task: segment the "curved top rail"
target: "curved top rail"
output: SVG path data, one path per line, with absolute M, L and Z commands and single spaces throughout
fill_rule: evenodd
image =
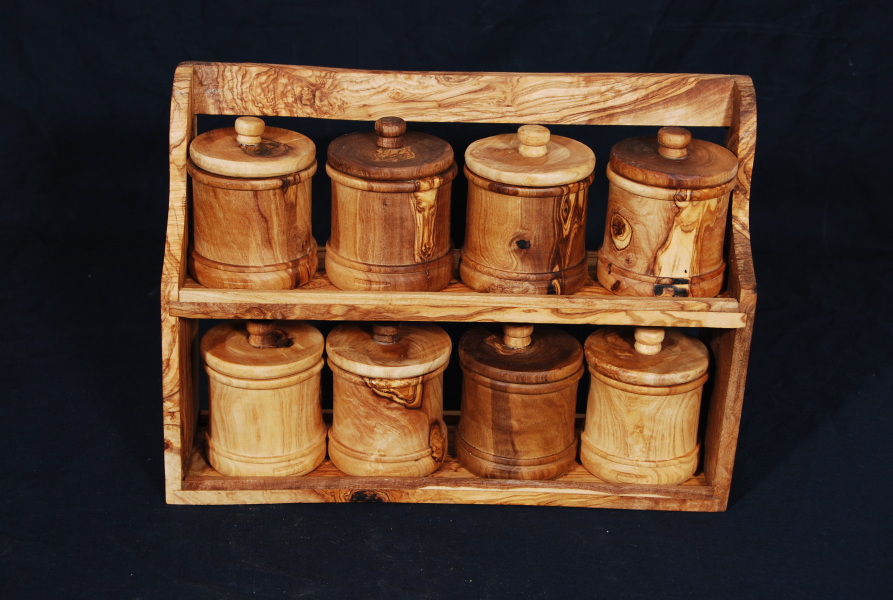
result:
M 193 69 L 194 108 L 197 114 L 269 115 L 349 120 L 375 120 L 384 116 L 399 116 L 409 121 L 491 123 L 519 123 L 619 125 L 730 126 L 733 114 L 733 89 L 736 76 L 684 74 L 426 72 L 381 71 L 259 64 L 206 63 L 182 63 Z

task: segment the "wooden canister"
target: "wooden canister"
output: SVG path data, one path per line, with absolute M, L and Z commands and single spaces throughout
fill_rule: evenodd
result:
M 598 257 L 597 279 L 607 289 L 615 293 L 637 296 L 713 297 L 721 291 L 725 267 L 723 247 L 730 193 L 734 186 L 738 163 L 735 155 L 725 148 L 705 141 L 693 140 L 686 128 L 664 127 L 659 130 L 657 137 L 641 137 L 629 139 L 614 145 L 606 172 L 610 183 L 605 235 Z
M 239 117 L 234 128 L 217 129 L 203 134 L 192 140 L 187 168 L 193 183 L 193 246 L 190 256 L 190 270 L 197 281 L 206 287 L 247 289 L 288 289 L 305 284 L 317 270 L 317 244 L 311 234 L 311 177 L 316 172 L 315 147 L 310 139 L 298 133 L 278 128 L 266 128 L 262 120 L 255 117 Z
M 465 240 L 460 263 L 460 279 L 472 289 L 482 292 L 549 294 L 570 294 L 580 289 L 587 280 L 587 261 L 585 245 L 587 197 L 595 162 L 594 152 L 582 143 L 560 136 L 551 136 L 547 128 L 535 125 L 520 126 L 517 134 L 505 134 L 478 140 L 469 146 L 465 154 L 465 173 L 469 182 Z
M 328 363 L 334 374 L 333 403 L 333 419 L 329 437 L 329 457 L 337 468 L 350 475 L 425 476 L 438 469 L 446 456 L 447 432 L 443 419 L 442 398 L 443 376 L 451 351 L 451 339 L 442 329 L 432 324 L 345 323 L 332 330 L 326 341 Z
M 406 122 L 394 116 L 376 120 L 375 131 L 349 134 L 336 139 L 329 145 L 326 170 L 332 181 L 332 232 L 326 247 L 326 271 L 332 283 L 343 290 L 407 291 L 436 291 L 445 287 L 453 277 L 453 259 L 450 235 L 450 190 L 457 171 L 451 146 L 437 137 L 417 132 L 406 133 Z
M 323 335 L 315 328 L 303 322 L 250 322 L 245 326 L 234 321 L 214 326 L 201 340 L 201 352 L 209 379 L 209 422 L 207 434 L 208 459 L 211 466 L 225 475 L 248 476 L 272 476 L 303 475 L 317 467 L 325 457 L 326 429 L 322 416 L 320 397 L 320 372 L 323 366 Z
M 583 372 L 583 353 L 580 343 L 570 335 L 549 326 L 504 325 L 502 332 L 491 326 L 481 326 L 468 331 L 460 340 L 459 351 L 463 376 L 462 409 L 456 437 L 456 451 L 461 465 L 480 477 L 520 479 L 551 479 L 561 476 L 573 465 L 576 454 L 575 411 L 578 382 Z
M 684 482 L 693 475 L 697 467 L 699 446 L 697 436 L 702 389 L 707 379 L 708 352 L 704 344 L 673 329 L 605 327 L 591 334 L 585 342 L 585 355 L 592 376 L 584 429 L 581 435 L 580 461 L 594 475 L 609 482 L 655 484 L 675 484 Z

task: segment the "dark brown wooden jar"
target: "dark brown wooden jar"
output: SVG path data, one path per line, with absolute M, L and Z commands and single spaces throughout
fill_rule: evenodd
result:
M 346 290 L 402 291 L 437 291 L 446 286 L 453 277 L 453 259 L 450 235 L 450 199 L 451 183 L 457 172 L 452 149 L 445 141 L 427 134 L 406 131 L 406 122 L 394 116 L 376 120 L 375 131 L 349 134 L 336 139 L 329 146 L 326 170 L 332 181 L 332 232 L 326 247 L 326 271 L 333 285 Z
M 480 477 L 519 479 L 553 479 L 567 472 L 574 462 L 576 454 L 575 411 L 578 382 L 583 373 L 583 353 L 580 343 L 570 335 L 548 326 L 504 325 L 501 333 L 496 326 L 481 326 L 468 331 L 460 341 L 459 352 L 463 376 L 462 408 L 456 439 L 456 451 L 461 465 Z
M 525 294 L 570 294 L 580 289 L 587 281 L 587 260 L 585 247 L 587 198 L 595 162 L 594 153 L 582 143 L 560 136 L 551 136 L 547 128 L 535 125 L 520 126 L 517 134 L 504 134 L 476 141 L 465 152 L 465 174 L 469 181 L 465 240 L 460 261 L 460 279 L 474 291 Z
M 612 148 L 607 174 L 610 183 L 605 236 L 598 258 L 597 280 L 613 293 L 637 296 L 678 296 L 712 297 L 721 292 L 725 267 L 723 247 L 730 193 L 734 186 L 738 161 L 732 152 L 716 144 L 692 139 L 686 128 L 666 127 L 659 130 L 657 137 L 632 138 L 619 143 Z
M 426 476 L 440 467 L 447 452 L 447 431 L 443 418 L 443 376 L 451 351 L 451 341 L 447 333 L 435 325 L 423 323 L 386 324 L 382 323 L 345 323 L 332 330 L 326 341 L 328 363 L 334 374 L 333 403 L 333 420 L 329 435 L 329 456 L 336 467 L 350 475 Z
M 709 359 L 707 349 L 702 342 L 673 329 L 605 327 L 596 331 L 585 342 L 585 353 L 592 378 L 580 453 L 581 462 L 594 475 L 608 482 L 654 484 L 675 484 L 684 482 L 694 474 L 699 460 L 698 426 L 702 391 L 707 378 Z
M 219 324 L 205 334 L 201 342 L 201 352 L 209 380 L 209 423 L 207 433 L 208 463 L 222 474 L 237 476 L 278 476 L 303 475 L 315 469 L 325 458 L 326 434 L 320 400 L 320 373 L 323 366 L 323 336 L 317 329 L 306 323 L 292 321 L 274 322 L 249 322 L 245 324 L 230 322 Z
M 263 121 L 255 117 L 239 117 L 234 128 L 217 129 L 198 136 L 192 141 L 187 169 L 193 181 L 192 217 L 193 221 L 193 246 L 189 260 L 191 273 L 200 284 L 211 288 L 288 289 L 305 284 L 317 270 L 317 244 L 311 234 L 311 177 L 316 172 L 315 147 L 310 139 L 298 133 L 278 128 L 265 128 Z

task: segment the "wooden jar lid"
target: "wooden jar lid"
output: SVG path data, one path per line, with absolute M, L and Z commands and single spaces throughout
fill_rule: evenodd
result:
M 455 162 L 452 147 L 442 139 L 424 133 L 412 132 L 406 133 L 406 122 L 398 117 L 382 117 L 375 122 L 375 131 L 361 132 L 344 135 L 332 141 L 329 146 L 327 156 L 327 165 L 344 173 L 364 179 L 377 180 L 412 180 L 439 174 L 448 169 Z
M 266 127 L 262 119 L 255 117 L 239 117 L 234 127 L 213 130 L 197 136 L 190 145 L 190 157 L 194 164 L 205 171 L 230 177 L 257 178 L 280 176 L 301 171 L 314 163 L 316 150 L 313 142 L 304 135 L 285 129 Z
M 416 377 L 430 373 L 448 362 L 452 345 L 449 335 L 435 324 L 415 323 L 388 324 L 382 323 L 344 323 L 333 329 L 326 339 L 326 350 L 330 361 L 341 369 L 363 377 L 397 379 Z
M 526 326 L 507 326 L 502 329 L 493 325 L 475 327 L 463 335 L 459 344 L 459 356 L 464 369 L 469 369 L 489 379 L 508 383 L 537 384 L 561 381 L 576 374 L 581 368 L 583 353 L 580 343 L 572 336 L 558 329 L 546 325 Z M 515 343 L 508 337 L 512 330 L 518 331 L 526 327 L 528 343 L 523 337 L 514 338 L 520 343 Z
M 736 156 L 726 148 L 706 141 L 693 139 L 687 129 L 679 127 L 662 127 L 656 136 L 634 137 L 617 143 L 611 150 L 609 168 L 616 173 L 636 182 L 666 188 L 709 188 L 729 182 L 737 173 L 738 162 Z
M 222 323 L 214 327 L 205 334 L 200 345 L 202 355 L 208 367 L 222 374 L 238 378 L 261 379 L 275 379 L 303 372 L 317 364 L 322 357 L 324 342 L 322 334 L 313 326 L 303 322 L 289 321 L 275 322 L 275 329 L 283 333 L 290 341 L 290 345 L 272 348 L 256 348 L 249 343 L 249 334 L 243 323 L 237 322 Z
M 709 355 L 706 346 L 698 340 L 687 336 L 677 330 L 656 328 L 604 327 L 591 334 L 585 342 L 585 355 L 590 368 L 611 379 L 628 384 L 655 387 L 665 387 L 692 382 L 705 374 L 709 363 Z M 652 337 L 656 344 L 650 351 L 654 354 L 645 354 L 650 350 L 639 345 L 640 350 L 636 349 L 637 339 Z
M 596 160 L 593 151 L 584 144 L 562 136 L 552 136 L 547 128 L 539 125 L 524 125 L 519 128 L 517 133 L 499 135 L 475 141 L 465 151 L 466 166 L 477 175 L 504 184 L 532 187 L 542 187 L 562 185 L 576 182 L 589 176 L 594 169 Z

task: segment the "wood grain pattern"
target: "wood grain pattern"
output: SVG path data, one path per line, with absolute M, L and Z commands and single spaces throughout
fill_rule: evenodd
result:
M 311 178 L 317 168 L 314 160 L 309 167 L 299 172 L 272 178 L 244 179 L 216 175 L 197 168 L 190 162 L 187 167 L 193 183 L 193 217 L 194 245 L 190 257 L 190 269 L 198 281 L 207 287 L 235 289 L 291 289 L 307 282 L 316 271 L 318 264 L 316 242 L 311 233 Z
M 221 474 L 236 476 L 281 476 L 306 474 L 322 463 L 326 450 L 326 428 L 323 421 L 320 394 L 320 372 L 323 366 L 323 337 L 313 326 L 299 322 L 282 322 L 276 326 L 291 343 L 270 348 L 257 348 L 250 345 L 248 331 L 230 322 L 213 327 L 202 339 L 201 350 L 208 376 L 209 404 L 209 423 L 207 433 L 208 462 Z
M 397 117 L 386 117 L 375 121 L 375 132 L 359 132 L 341 136 L 330 143 L 327 153 L 327 165 L 336 170 L 351 176 L 367 180 L 402 181 L 428 178 L 448 170 L 454 162 L 454 154 L 451 146 L 443 140 L 434 136 L 418 132 L 407 132 L 406 122 Z
M 329 260 L 327 272 L 332 283 L 343 290 L 407 291 L 437 291 L 446 286 L 453 277 L 452 244 L 450 237 L 450 202 L 451 182 L 458 171 L 454 162 L 446 171 L 424 179 L 397 182 L 381 181 L 372 182 L 345 174 L 327 164 L 327 172 L 332 180 L 332 233 L 326 247 Z
M 547 187 L 571 184 L 587 178 L 593 171 L 596 160 L 593 151 L 580 142 L 561 136 L 552 136 L 547 128 L 541 126 L 525 125 L 519 128 L 517 133 L 499 135 L 475 141 L 466 149 L 465 160 L 467 169 L 479 176 L 503 184 L 528 187 Z
M 460 282 L 453 282 L 439 293 L 417 292 L 383 296 L 375 292 L 344 292 L 331 285 L 324 271 L 327 254 L 321 249 L 322 270 L 306 285 L 299 290 L 210 290 L 189 281 L 178 291 L 182 300 L 171 303 L 170 310 L 177 316 L 193 318 L 292 319 L 314 320 L 413 321 L 461 321 L 598 324 L 736 328 L 745 326 L 747 315 L 739 311 L 738 301 L 731 298 L 647 298 L 615 296 L 589 279 L 582 289 L 571 296 L 528 296 L 476 293 Z M 589 271 L 595 270 L 596 253 L 588 253 Z
M 562 505 L 643 509 L 713 511 L 726 509 L 756 300 L 756 287 L 749 237 L 749 204 L 756 135 L 756 112 L 753 85 L 748 77 L 731 75 L 445 73 L 403 73 L 251 64 L 183 63 L 176 70 L 171 101 L 169 208 L 162 283 L 162 331 L 167 499 L 172 503 L 230 504 L 234 503 L 376 501 Z M 300 291 L 205 290 L 187 277 L 188 219 L 186 148 L 195 135 L 196 114 L 269 115 L 372 120 L 392 114 L 416 121 L 727 127 L 726 146 L 737 155 L 739 166 L 731 199 L 726 298 L 657 298 L 613 297 L 602 286 L 588 281 L 573 297 L 537 296 L 532 303 L 525 296 L 496 294 L 483 300 L 461 283 L 451 282 L 441 294 L 409 292 L 383 301 L 378 293 L 348 292 L 339 297 L 324 273 L 316 276 Z M 591 475 L 579 464 L 557 481 L 525 483 L 475 478 L 448 455 L 440 470 L 424 478 L 347 477 L 327 461 L 305 477 L 251 478 L 221 476 L 204 463 L 201 434 L 194 431 L 198 403 L 192 383 L 197 362 L 191 333 L 198 318 L 303 318 L 311 315 L 327 319 L 487 320 L 521 322 L 603 323 L 708 327 L 717 362 L 704 448 L 704 473 L 676 486 L 608 484 Z M 439 296 L 456 297 L 454 306 Z
M 710 189 L 718 192 L 718 196 L 695 199 L 681 190 L 666 190 L 662 188 L 643 189 L 644 185 L 627 185 L 628 180 L 616 174 L 608 167 L 610 185 L 604 241 L 600 249 L 597 276 L 602 286 L 618 294 L 645 296 L 712 296 L 721 292 L 725 267 L 723 244 L 726 228 L 730 185 Z M 655 198 L 673 192 L 674 199 Z
M 310 139 L 300 133 L 279 128 L 266 128 L 262 120 L 254 117 L 240 117 L 236 122 L 236 126 L 209 131 L 195 138 L 190 145 L 190 157 L 193 163 L 205 171 L 230 177 L 253 178 L 266 178 L 286 175 L 302 171 L 315 162 L 315 145 Z M 240 130 L 256 134 L 256 136 L 239 135 Z
M 662 351 L 653 355 L 642 355 L 634 349 L 634 341 L 629 333 L 615 328 L 606 328 L 591 334 L 585 343 L 586 357 L 592 377 L 586 415 L 586 424 L 581 436 L 580 458 L 584 466 L 599 478 L 617 483 L 646 484 L 678 484 L 687 480 L 694 474 L 699 459 L 698 426 L 702 388 L 707 379 L 708 352 L 701 342 L 684 336 L 679 331 L 667 330 Z
M 424 476 L 438 469 L 446 454 L 447 430 L 443 419 L 442 378 L 451 352 L 451 339 L 442 329 L 432 324 L 406 324 L 395 327 L 391 324 L 346 323 L 334 328 L 326 340 L 326 349 L 334 376 L 332 426 L 329 435 L 329 457 L 339 469 L 351 475 Z
M 729 126 L 732 117 L 731 90 L 735 80 L 725 75 L 597 73 L 529 73 L 397 72 L 260 64 L 208 63 L 185 63 L 195 70 L 195 112 L 202 114 L 268 115 L 372 121 L 385 116 L 398 116 L 408 121 L 622 125 Z
M 574 463 L 577 447 L 574 427 L 577 384 L 584 371 L 582 349 L 578 341 L 568 334 L 547 326 L 536 326 L 531 333 L 528 344 L 514 343 L 522 338 L 512 337 L 517 330 L 505 325 L 502 332 L 494 328 L 484 326 L 470 330 L 460 339 L 459 350 L 463 379 L 461 413 L 455 441 L 458 459 L 466 469 L 481 477 L 527 480 L 534 479 L 553 479 L 564 474 Z
M 593 179 L 591 174 L 585 179 L 567 185 L 542 188 L 520 187 L 498 183 L 478 176 L 466 167 L 465 173 L 469 183 L 466 217 L 466 237 L 459 269 L 461 280 L 473 290 L 489 293 L 538 294 L 572 294 L 584 285 L 587 273 L 585 240 L 588 188 Z
M 716 510 L 717 501 L 713 497 L 713 489 L 702 476 L 696 476 L 681 485 L 645 485 L 633 486 L 605 482 L 597 478 L 576 462 L 562 478 L 546 481 L 516 481 L 479 478 L 467 471 L 452 454 L 448 454 L 440 468 L 426 477 L 365 477 L 347 476 L 327 459 L 316 470 L 302 477 L 226 477 L 213 470 L 205 461 L 203 449 L 199 446 L 194 453 L 181 490 L 175 496 L 177 504 L 226 504 L 300 502 L 383 502 L 474 503 L 647 509 L 654 510 Z M 448 436 L 453 439 L 455 433 L 451 427 Z M 201 430 L 197 438 L 204 439 Z

